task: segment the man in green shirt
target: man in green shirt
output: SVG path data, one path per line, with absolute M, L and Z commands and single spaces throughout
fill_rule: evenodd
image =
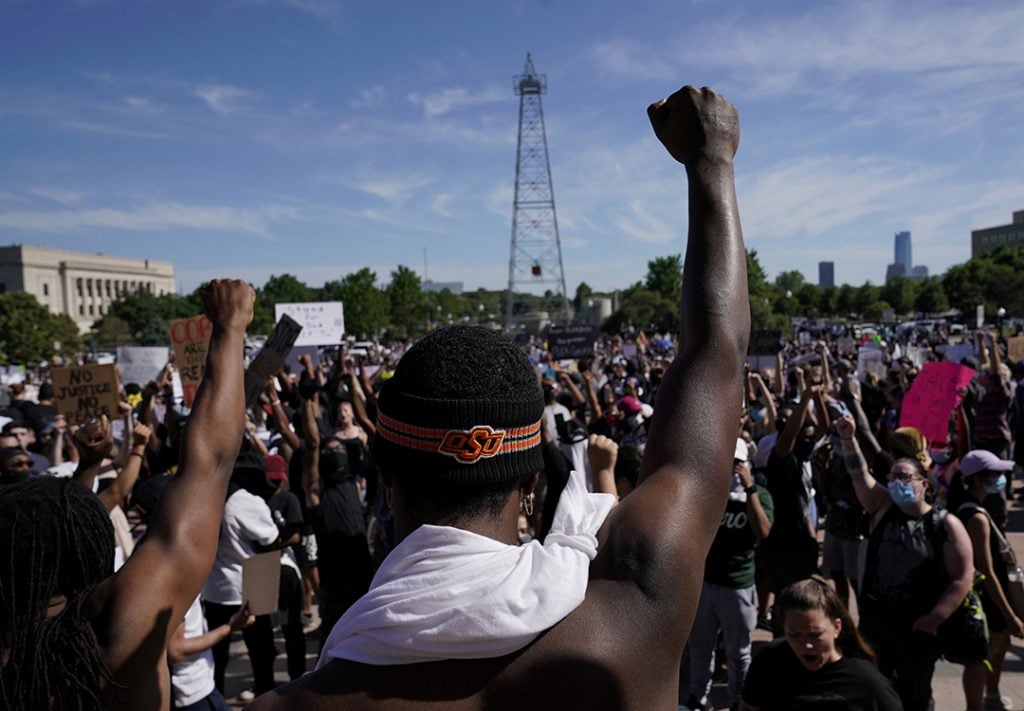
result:
M 699 605 L 689 641 L 690 665 L 688 707 L 697 711 L 704 709 L 712 683 L 713 657 L 719 629 L 722 633 L 728 665 L 728 685 L 731 707 L 738 708 L 745 675 L 751 661 L 751 635 L 757 620 L 757 604 L 754 581 L 754 555 L 756 546 L 771 530 L 774 509 L 772 499 L 767 490 L 755 483 L 749 460 L 748 447 L 743 439 L 737 439 L 728 502 L 716 535 L 705 562 L 705 572 Z

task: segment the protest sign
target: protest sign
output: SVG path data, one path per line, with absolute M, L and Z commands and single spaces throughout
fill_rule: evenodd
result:
M 954 408 L 961 398 L 960 390 L 968 384 L 975 373 L 974 369 L 954 363 L 944 362 L 929 362 L 924 365 L 903 399 L 900 412 L 900 427 L 913 426 L 920 430 L 929 441 L 939 443 L 947 440 L 950 417 Z
M 1007 340 L 1008 352 L 1008 359 L 1013 363 L 1019 363 L 1024 357 L 1024 336 L 1015 336 L 1017 337 L 1012 337 Z
M 750 365 L 752 372 L 763 372 L 767 370 L 774 370 L 777 366 L 777 360 L 775 356 L 759 355 L 761 356 L 747 355 L 746 362 Z
M 633 358 L 637 356 L 638 350 L 638 346 L 634 343 L 623 343 L 621 352 L 623 356 L 627 358 Z
M 944 350 L 944 357 L 947 362 L 954 363 L 959 363 L 964 358 L 974 356 L 974 347 L 973 343 L 968 342 L 964 343 L 947 345 Z
M 170 338 L 175 351 L 175 367 L 180 374 L 185 404 L 191 407 L 197 390 L 204 374 L 209 343 L 213 327 L 211 322 L 204 315 L 171 321 L 169 325 Z
M 152 380 L 156 380 L 168 360 L 168 349 L 164 347 L 119 347 L 117 351 L 117 359 L 120 375 L 120 380 L 125 383 L 134 383 L 144 386 Z
M 301 333 L 294 346 L 318 346 L 339 344 L 345 333 L 342 302 L 329 302 L 281 303 L 275 304 L 275 317 L 278 322 L 286 315 L 301 326 Z
M 600 336 L 600 329 L 595 326 L 575 324 L 564 326 L 550 325 L 548 332 L 548 350 L 556 360 L 586 358 L 592 357 L 594 352 L 594 343 Z
M 873 373 L 879 378 L 884 378 L 885 374 L 885 368 L 882 352 L 875 347 L 860 347 L 858 351 L 857 371 L 859 376 L 862 381 L 866 380 L 868 374 Z
M 256 615 L 270 614 L 277 611 L 280 579 L 280 552 L 274 551 L 255 555 L 242 561 L 242 596 L 244 601 L 248 603 L 251 614 Z
M 850 354 L 854 353 L 857 346 L 853 338 L 847 337 L 842 337 L 837 340 L 837 348 L 840 354 Z
M 265 386 L 268 379 L 280 370 L 293 345 L 303 330 L 303 327 L 286 314 L 282 316 L 264 345 L 245 373 L 245 394 L 247 407 L 254 405 Z
M 52 378 L 58 415 L 63 415 L 68 423 L 81 422 L 93 417 L 105 415 L 112 419 L 117 419 L 119 411 L 119 385 L 115 364 L 92 364 L 52 370 Z
M 783 349 L 782 330 L 756 330 L 751 333 L 749 344 L 748 353 L 752 355 L 774 355 Z

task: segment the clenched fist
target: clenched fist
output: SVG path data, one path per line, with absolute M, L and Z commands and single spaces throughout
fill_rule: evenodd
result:
M 702 159 L 717 163 L 731 161 L 738 147 L 740 134 L 739 119 L 736 109 L 725 99 L 706 86 L 699 90 L 691 86 L 685 86 L 669 97 L 648 106 L 648 113 L 654 132 L 674 159 L 692 168 Z
M 227 330 L 244 330 L 252 320 L 255 297 L 255 291 L 245 282 L 240 280 L 214 279 L 204 286 L 200 292 L 204 313 L 214 325 Z

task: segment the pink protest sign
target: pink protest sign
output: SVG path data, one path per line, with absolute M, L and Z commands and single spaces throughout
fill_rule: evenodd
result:
M 913 383 L 908 393 L 903 398 L 900 417 L 900 426 L 915 426 L 931 442 L 941 443 L 947 440 L 950 417 L 961 396 L 959 391 L 967 385 L 976 372 L 972 368 L 949 362 L 927 362 L 923 367 Z

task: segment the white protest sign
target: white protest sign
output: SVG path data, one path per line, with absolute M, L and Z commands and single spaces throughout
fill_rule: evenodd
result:
M 120 372 L 120 379 L 122 383 L 133 383 L 144 386 L 159 376 L 161 371 L 168 361 L 168 349 L 164 347 L 119 347 L 117 351 L 117 361 Z
M 885 367 L 883 361 L 883 355 L 881 351 L 876 349 L 863 347 L 858 350 L 857 372 L 861 380 L 866 380 L 868 373 L 874 373 L 879 379 L 884 378 L 885 374 Z
M 275 303 L 275 320 L 279 322 L 283 315 L 288 315 L 303 328 L 294 346 L 312 346 L 335 345 L 340 342 L 345 332 L 342 302 L 307 302 L 303 303 Z
M 944 351 L 944 357 L 946 361 L 953 363 L 960 363 L 963 358 L 974 357 L 974 343 L 949 344 Z

